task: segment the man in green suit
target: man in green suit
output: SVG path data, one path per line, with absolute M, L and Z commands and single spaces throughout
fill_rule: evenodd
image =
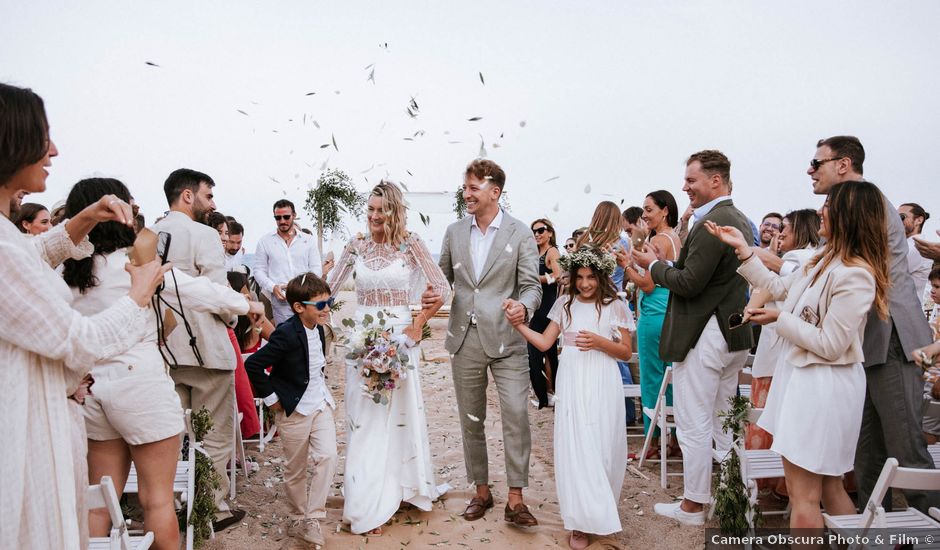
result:
M 704 505 L 711 500 L 712 440 L 722 456 L 730 449 L 731 437 L 722 430 L 718 412 L 729 408 L 728 399 L 736 393 L 739 372 L 743 367 L 752 342 L 751 328 L 739 321 L 747 300 L 747 283 L 736 271 L 740 263 L 732 251 L 704 229 L 703 221 L 710 220 L 717 224 L 737 227 L 744 235 L 752 234 L 746 215 L 735 208 L 731 199 L 730 161 L 722 152 L 705 149 L 688 158 L 683 189 L 688 195 L 694 211 L 694 224 L 675 264 L 657 260 L 655 250 L 633 251 L 633 259 L 638 265 L 649 270 L 655 283 L 671 291 L 661 338 L 660 354 L 664 361 L 673 361 L 674 408 L 678 439 L 683 453 L 684 498 L 680 503 L 657 504 L 654 509 L 658 514 L 674 518 L 684 524 L 703 525 L 705 518 Z

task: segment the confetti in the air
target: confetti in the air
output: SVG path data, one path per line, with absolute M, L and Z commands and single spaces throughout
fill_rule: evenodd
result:
M 479 77 L 482 84 L 485 85 L 485 81 L 482 72 L 479 72 Z
M 471 421 L 475 422 L 479 422 L 480 420 L 479 418 L 471 414 L 467 413 L 466 415 Z
M 584 193 L 589 194 L 591 191 L 591 185 L 589 184 L 587 184 L 584 189 Z
M 145 63 L 146 65 L 159 68 L 161 66 L 151 61 L 146 61 Z
M 475 122 L 483 119 L 479 116 L 475 116 L 468 119 L 467 120 L 471 122 Z

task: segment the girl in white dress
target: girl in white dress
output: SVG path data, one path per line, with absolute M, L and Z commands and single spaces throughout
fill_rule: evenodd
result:
M 617 505 L 623 482 L 627 457 L 627 447 L 622 384 L 617 362 L 629 359 L 632 353 L 630 332 L 635 330 L 634 321 L 624 302 L 618 299 L 610 275 L 617 263 L 613 256 L 591 248 L 583 248 L 559 260 L 570 276 L 568 296 L 557 300 L 548 315 L 550 323 L 543 333 L 534 332 L 524 324 L 514 326 L 536 348 L 544 350 L 552 346 L 560 334 L 563 347 L 556 386 L 554 441 L 555 475 L 561 515 L 566 529 L 572 530 L 569 542 L 570 548 L 585 548 L 589 543 L 588 533 L 605 535 L 622 531 Z
M 384 311 L 396 333 L 406 335 L 412 345 L 408 350 L 409 364 L 415 366 L 391 393 L 388 404 L 378 404 L 362 391 L 363 382 L 355 362 L 347 361 L 345 395 L 347 422 L 347 440 L 344 479 L 344 521 L 349 523 L 353 533 L 381 534 L 381 528 L 405 502 L 425 511 L 431 511 L 432 502 L 440 496 L 433 474 L 420 380 L 420 350 L 416 343 L 420 342 L 423 326 L 438 310 L 450 294 L 449 285 L 421 239 L 406 230 L 406 209 L 401 191 L 394 184 L 383 181 L 371 191 L 367 207 L 369 236 L 359 235 L 346 246 L 328 282 L 336 294 L 348 277 L 354 273 L 358 305 L 355 316 L 361 320 L 367 313 L 375 318 L 378 311 Z M 409 305 L 428 286 L 442 297 L 432 308 L 422 310 L 412 321 Z
M 828 240 L 809 263 L 784 278 L 766 269 L 738 230 L 705 222 L 708 231 L 733 247 L 742 264 L 738 270 L 752 286 L 767 289 L 775 300 L 782 301 L 781 308 L 747 308 L 744 318 L 763 325 L 776 321 L 776 333 L 781 339 L 780 360 L 758 425 L 775 437 L 771 449 L 782 456 L 786 482 L 792 508 L 790 528 L 823 529 L 820 502 L 827 513 L 838 515 L 855 514 L 855 506 L 843 488 L 842 474 L 852 470 L 861 426 L 867 379 L 863 368 L 862 339 L 869 309 L 874 307 L 881 319 L 887 318 L 888 265 L 886 207 L 880 190 L 869 182 L 844 182 L 833 187 L 820 212 L 822 222 L 820 234 Z

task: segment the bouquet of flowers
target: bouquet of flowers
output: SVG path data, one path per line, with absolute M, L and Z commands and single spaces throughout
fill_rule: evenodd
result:
M 407 378 L 407 371 L 415 367 L 409 363 L 407 349 L 413 346 L 414 342 L 404 334 L 395 334 L 394 328 L 388 325 L 389 314 L 379 311 L 375 317 L 368 314 L 364 315 L 361 323 L 351 319 L 344 319 L 342 323 L 351 333 L 344 342 L 350 350 L 345 359 L 355 362 L 359 373 L 363 380 L 362 388 L 365 395 L 369 397 L 377 404 L 387 405 L 391 394 L 399 385 L 399 381 Z

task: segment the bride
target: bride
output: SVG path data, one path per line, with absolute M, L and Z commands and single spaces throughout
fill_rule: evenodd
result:
M 381 534 L 381 528 L 405 502 L 425 511 L 430 511 L 432 502 L 440 496 L 433 474 L 419 373 L 420 348 L 416 345 L 408 349 L 409 364 L 416 366 L 391 394 L 388 404 L 378 404 L 362 391 L 362 381 L 355 363 L 347 360 L 345 394 L 347 421 L 347 441 L 343 519 L 350 524 L 352 533 Z M 358 305 L 356 316 L 360 321 L 367 313 L 375 317 L 380 309 L 386 312 L 396 333 L 403 334 L 417 344 L 421 339 L 423 325 L 443 304 L 450 292 L 446 279 L 421 239 L 406 229 L 406 208 L 401 190 L 393 183 L 383 181 L 372 189 L 367 205 L 368 236 L 359 235 L 347 244 L 328 282 L 335 295 L 348 277 L 354 275 Z M 409 303 L 416 300 L 426 285 L 431 287 L 442 297 L 433 307 L 423 310 L 412 320 Z

